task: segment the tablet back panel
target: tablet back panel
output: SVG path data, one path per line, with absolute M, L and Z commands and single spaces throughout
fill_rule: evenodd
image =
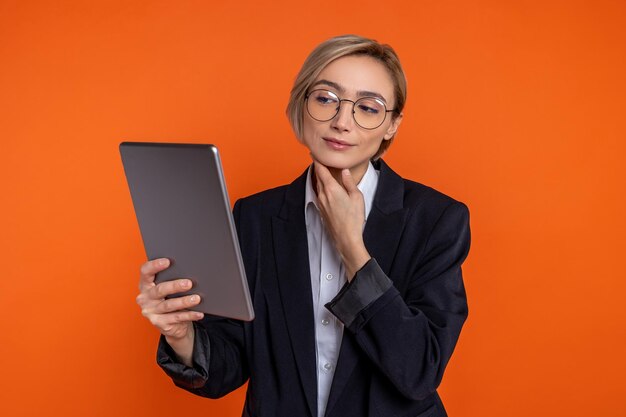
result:
M 123 164 L 148 259 L 170 258 L 171 266 L 156 276 L 156 283 L 181 278 L 190 278 L 194 284 L 192 290 L 181 295 L 195 293 L 201 296 L 202 301 L 194 310 L 220 316 L 244 320 L 252 320 L 254 316 L 238 242 L 217 148 L 212 145 L 123 142 L 120 147 Z

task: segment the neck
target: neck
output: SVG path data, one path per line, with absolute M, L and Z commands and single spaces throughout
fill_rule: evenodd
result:
M 358 166 L 356 167 L 350 168 L 350 171 L 354 180 L 356 184 L 359 184 L 366 172 L 368 168 L 369 164 L 367 163 L 362 166 Z M 327 167 L 333 177 L 339 184 L 343 186 L 342 173 L 342 169 L 331 167 Z M 316 190 L 316 183 L 317 179 L 315 175 L 312 176 L 313 182 L 314 190 Z
M 331 174 L 335 179 L 338 183 L 343 185 L 342 178 L 342 173 L 341 175 L 342 170 L 337 168 L 329 167 L 328 168 Z

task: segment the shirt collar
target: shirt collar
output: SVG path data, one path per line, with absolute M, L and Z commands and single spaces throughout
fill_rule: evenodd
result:
M 372 207 L 375 194 L 377 188 L 379 173 L 373 166 L 371 162 L 369 162 L 366 172 L 361 180 L 357 185 L 357 187 L 363 194 L 365 206 L 365 219 L 367 219 Z M 313 165 L 311 165 L 308 170 L 306 179 L 305 192 L 305 213 L 306 225 L 309 226 L 309 217 L 307 214 L 308 209 L 311 204 L 318 210 L 318 202 L 316 194 L 313 189 L 311 177 L 313 169 Z

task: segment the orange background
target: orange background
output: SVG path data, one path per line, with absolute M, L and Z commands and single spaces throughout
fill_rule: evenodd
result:
M 464 269 L 471 313 L 440 390 L 450 416 L 626 416 L 626 306 L 624 178 L 626 81 L 626 3 L 622 1 L 423 1 L 287 2 L 129 1 L 37 2 L 1 0 L 0 5 L 0 118 L 2 201 L 0 308 L 0 413 L 4 416 L 156 416 L 189 415 L 240 416 L 243 390 L 216 401 L 196 397 L 176 388 L 154 363 L 157 334 L 136 307 L 138 266 L 146 260 L 118 152 L 119 141 L 212 142 L 220 146 L 231 199 L 291 181 L 306 167 L 308 154 L 295 140 L 283 113 L 291 84 L 308 51 L 324 39 L 341 33 L 358 33 L 393 45 L 403 61 L 410 87 L 404 123 L 386 159 L 399 174 L 432 186 L 470 205 L 474 245 Z

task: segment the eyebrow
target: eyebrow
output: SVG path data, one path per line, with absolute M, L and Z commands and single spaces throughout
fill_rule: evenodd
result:
M 318 85 L 324 85 L 332 87 L 340 93 L 345 93 L 345 88 L 335 82 L 323 79 L 314 82 L 311 87 L 314 87 Z M 384 97 L 379 93 L 374 92 L 365 90 L 358 90 L 357 93 L 357 97 L 374 97 L 378 98 L 384 102 L 387 103 Z

